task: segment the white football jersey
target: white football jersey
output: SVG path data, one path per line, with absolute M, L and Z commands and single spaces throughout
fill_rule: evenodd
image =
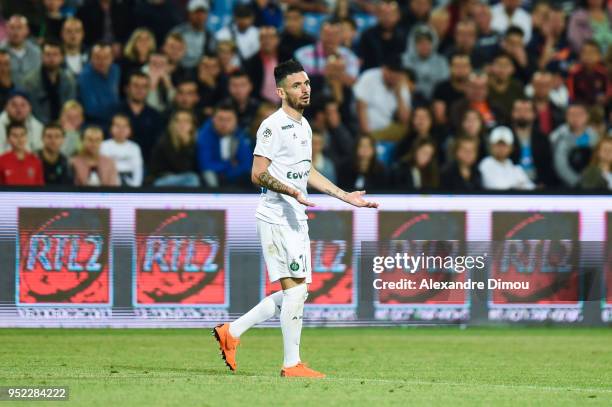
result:
M 267 171 L 278 180 L 300 191 L 307 198 L 307 183 L 311 168 L 312 154 L 312 131 L 308 122 L 303 116 L 300 122 L 292 118 L 280 108 L 261 123 L 257 133 L 257 141 L 254 154 L 265 157 L 272 161 Z M 307 221 L 305 206 L 299 203 L 295 198 L 262 188 L 262 194 L 256 213 L 257 218 L 269 223 L 276 224 L 293 225 Z

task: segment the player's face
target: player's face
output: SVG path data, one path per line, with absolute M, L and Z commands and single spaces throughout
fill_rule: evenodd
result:
M 286 77 L 284 81 L 284 85 L 279 89 L 278 87 L 279 97 L 291 107 L 297 110 L 302 110 L 310 105 L 310 91 L 311 93 L 310 81 L 307 74 L 303 71 L 298 73 L 292 74 Z

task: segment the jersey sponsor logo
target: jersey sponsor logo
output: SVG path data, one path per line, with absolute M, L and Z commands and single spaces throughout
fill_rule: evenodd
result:
M 294 128 L 294 125 L 293 124 L 289 124 L 281 127 L 282 130 L 286 130 Z
M 301 179 L 306 178 L 309 176 L 310 170 L 306 170 L 306 171 L 301 172 L 288 171 L 286 175 L 287 178 L 290 179 Z

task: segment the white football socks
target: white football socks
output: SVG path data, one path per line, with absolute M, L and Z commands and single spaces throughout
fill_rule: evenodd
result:
M 283 291 L 278 291 L 268 296 L 262 300 L 254 307 L 235 321 L 230 323 L 229 332 L 234 338 L 238 338 L 247 330 L 258 323 L 264 322 L 276 315 L 276 316 L 280 315 L 281 305 L 283 301 Z
M 304 306 L 307 296 L 307 285 L 303 283 L 289 289 L 282 291 L 283 297 L 280 316 L 280 320 L 284 346 L 284 367 L 291 367 L 300 362 L 299 350 L 302 325 L 302 321 Z

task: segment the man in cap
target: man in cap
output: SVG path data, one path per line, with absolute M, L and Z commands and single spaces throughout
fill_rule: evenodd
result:
M 202 56 L 207 53 L 211 53 L 215 47 L 215 39 L 213 34 L 206 29 L 206 25 L 209 11 L 209 0 L 190 0 L 187 6 L 188 17 L 188 21 L 178 25 L 171 31 L 174 33 L 179 33 L 183 38 L 186 44 L 186 52 L 181 61 L 181 65 L 186 68 L 194 68 Z

